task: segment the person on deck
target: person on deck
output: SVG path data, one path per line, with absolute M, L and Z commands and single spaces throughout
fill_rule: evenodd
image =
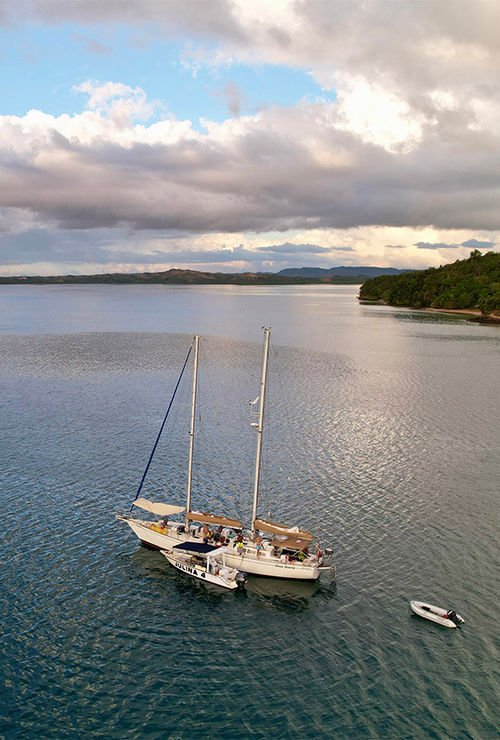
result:
M 202 531 L 203 540 L 204 544 L 208 544 L 208 542 L 210 538 L 210 530 L 208 524 L 204 524 Z
M 255 539 L 256 549 L 256 557 L 259 558 L 260 552 L 262 548 L 262 541 L 263 543 L 262 536 L 258 533 Z

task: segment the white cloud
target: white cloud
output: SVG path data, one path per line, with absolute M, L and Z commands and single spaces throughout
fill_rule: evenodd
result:
M 100 114 L 105 115 L 119 128 L 129 127 L 134 121 L 146 121 L 151 118 L 155 110 L 161 107 L 159 102 L 148 102 L 145 91 L 140 88 L 132 88 L 122 83 L 109 82 L 102 84 L 95 81 L 88 80 L 74 87 L 74 91 L 88 94 L 87 108 Z
M 143 115 L 152 110 L 142 91 L 117 83 L 86 83 L 78 88 L 89 95 L 89 109 L 78 115 L 54 117 L 35 110 L 22 117 L 0 117 L 0 166 L 4 187 L 2 201 L 4 206 L 23 209 L 73 228 L 93 228 L 126 224 L 137 229 L 181 229 L 197 233 L 208 231 L 262 231 L 320 227 L 343 228 L 364 225 L 417 226 L 428 224 L 447 227 L 500 229 L 498 170 L 492 153 L 498 148 L 498 139 L 482 140 L 479 148 L 475 132 L 463 128 L 442 142 L 439 131 L 426 140 L 414 141 L 411 151 L 402 156 L 392 139 L 395 151 L 372 144 L 372 134 L 359 135 L 343 130 L 343 103 L 303 103 L 288 109 L 276 108 L 219 123 L 205 121 L 206 133 L 194 132 L 189 122 L 180 122 L 170 117 L 147 125 L 131 121 L 138 109 Z
M 423 116 L 411 111 L 407 103 L 396 95 L 385 90 L 377 85 L 372 85 L 366 80 L 358 76 L 354 78 L 349 75 L 338 75 L 338 122 L 336 128 L 357 135 L 364 142 L 371 143 L 391 151 L 408 151 L 416 147 L 422 135 Z
M 352 250 L 352 260 L 363 254 L 379 261 L 397 253 L 386 246 L 400 243 L 405 260 L 420 265 L 423 259 L 441 259 L 453 244 L 461 256 L 467 240 L 498 241 L 490 235 L 500 229 L 499 127 L 500 5 L 496 0 L 427 2 L 372 0 L 362 3 L 328 0 L 285 1 L 206 0 L 201 14 L 198 4 L 175 0 L 108 1 L 23 0 L 0 4 L 0 20 L 35 18 L 47 24 L 122 24 L 169 38 L 186 38 L 184 57 L 196 65 L 279 64 L 309 72 L 326 90 L 336 93 L 314 103 L 303 102 L 290 108 L 271 107 L 255 115 L 241 115 L 243 96 L 238 88 L 224 88 L 233 118 L 219 124 L 202 118 L 203 133 L 168 113 L 142 89 L 120 81 L 79 83 L 74 90 L 88 96 L 85 111 L 71 115 L 52 116 L 34 109 L 24 116 L 0 116 L 0 202 L 7 210 L 6 229 L 34 228 L 34 224 L 77 230 L 124 229 L 170 233 L 188 232 L 192 250 L 197 240 L 206 240 L 199 249 L 233 249 L 252 232 L 253 248 L 291 243 Z M 258 243 L 269 232 L 280 233 L 279 239 Z M 440 247 L 418 250 L 417 242 Z M 93 39 L 85 32 L 80 39 Z

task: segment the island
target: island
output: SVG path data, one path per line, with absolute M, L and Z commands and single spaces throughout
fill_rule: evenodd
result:
M 360 301 L 371 302 L 382 302 L 388 305 L 462 313 L 466 313 L 483 321 L 500 322 L 500 253 L 488 252 L 484 255 L 478 250 L 473 250 L 469 258 L 439 267 L 392 276 L 385 275 L 366 280 L 362 285 L 358 296 Z
M 395 271 L 390 268 L 347 268 L 341 267 L 322 271 L 318 274 L 310 274 L 299 269 L 296 274 L 289 274 L 289 270 L 282 273 L 255 273 L 247 272 L 239 273 L 207 272 L 185 269 L 171 269 L 166 271 L 137 273 L 116 273 L 81 275 L 44 276 L 0 276 L 0 284 L 156 284 L 177 284 L 181 285 L 198 284 L 265 285 L 321 284 L 359 285 L 371 275 L 370 271 L 377 270 L 391 274 Z M 338 269 L 342 274 L 335 274 Z

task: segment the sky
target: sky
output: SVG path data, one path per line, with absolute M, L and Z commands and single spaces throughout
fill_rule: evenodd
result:
M 287 267 L 361 265 L 424 268 L 466 258 L 472 250 L 500 251 L 500 3 L 496 0 L 139 0 L 0 0 L 0 275 L 36 275 L 155 271 L 182 268 L 229 272 L 256 271 L 276 272 Z

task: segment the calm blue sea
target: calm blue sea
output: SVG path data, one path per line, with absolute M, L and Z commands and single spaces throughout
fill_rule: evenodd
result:
M 497 738 L 499 711 L 498 559 L 500 454 L 500 329 L 450 317 L 358 303 L 354 286 L 235 287 L 231 286 L 1 286 L 0 291 L 0 474 L 2 507 L 0 619 L 0 738 L 150 738 L 181 740 L 196 738 L 336 738 Z M 202 334 L 193 505 L 250 520 L 254 442 L 248 402 L 258 395 L 263 325 L 273 328 L 260 514 L 320 531 L 321 543 L 334 547 L 337 575 L 309 585 L 252 578 L 245 593 L 220 592 L 174 571 L 160 553 L 145 549 L 114 513 L 129 510 L 193 333 Z M 189 376 L 183 384 L 146 484 L 146 496 L 182 504 L 186 482 Z M 414 598 L 456 609 L 467 620 L 462 630 L 446 630 L 410 614 L 409 601 Z

